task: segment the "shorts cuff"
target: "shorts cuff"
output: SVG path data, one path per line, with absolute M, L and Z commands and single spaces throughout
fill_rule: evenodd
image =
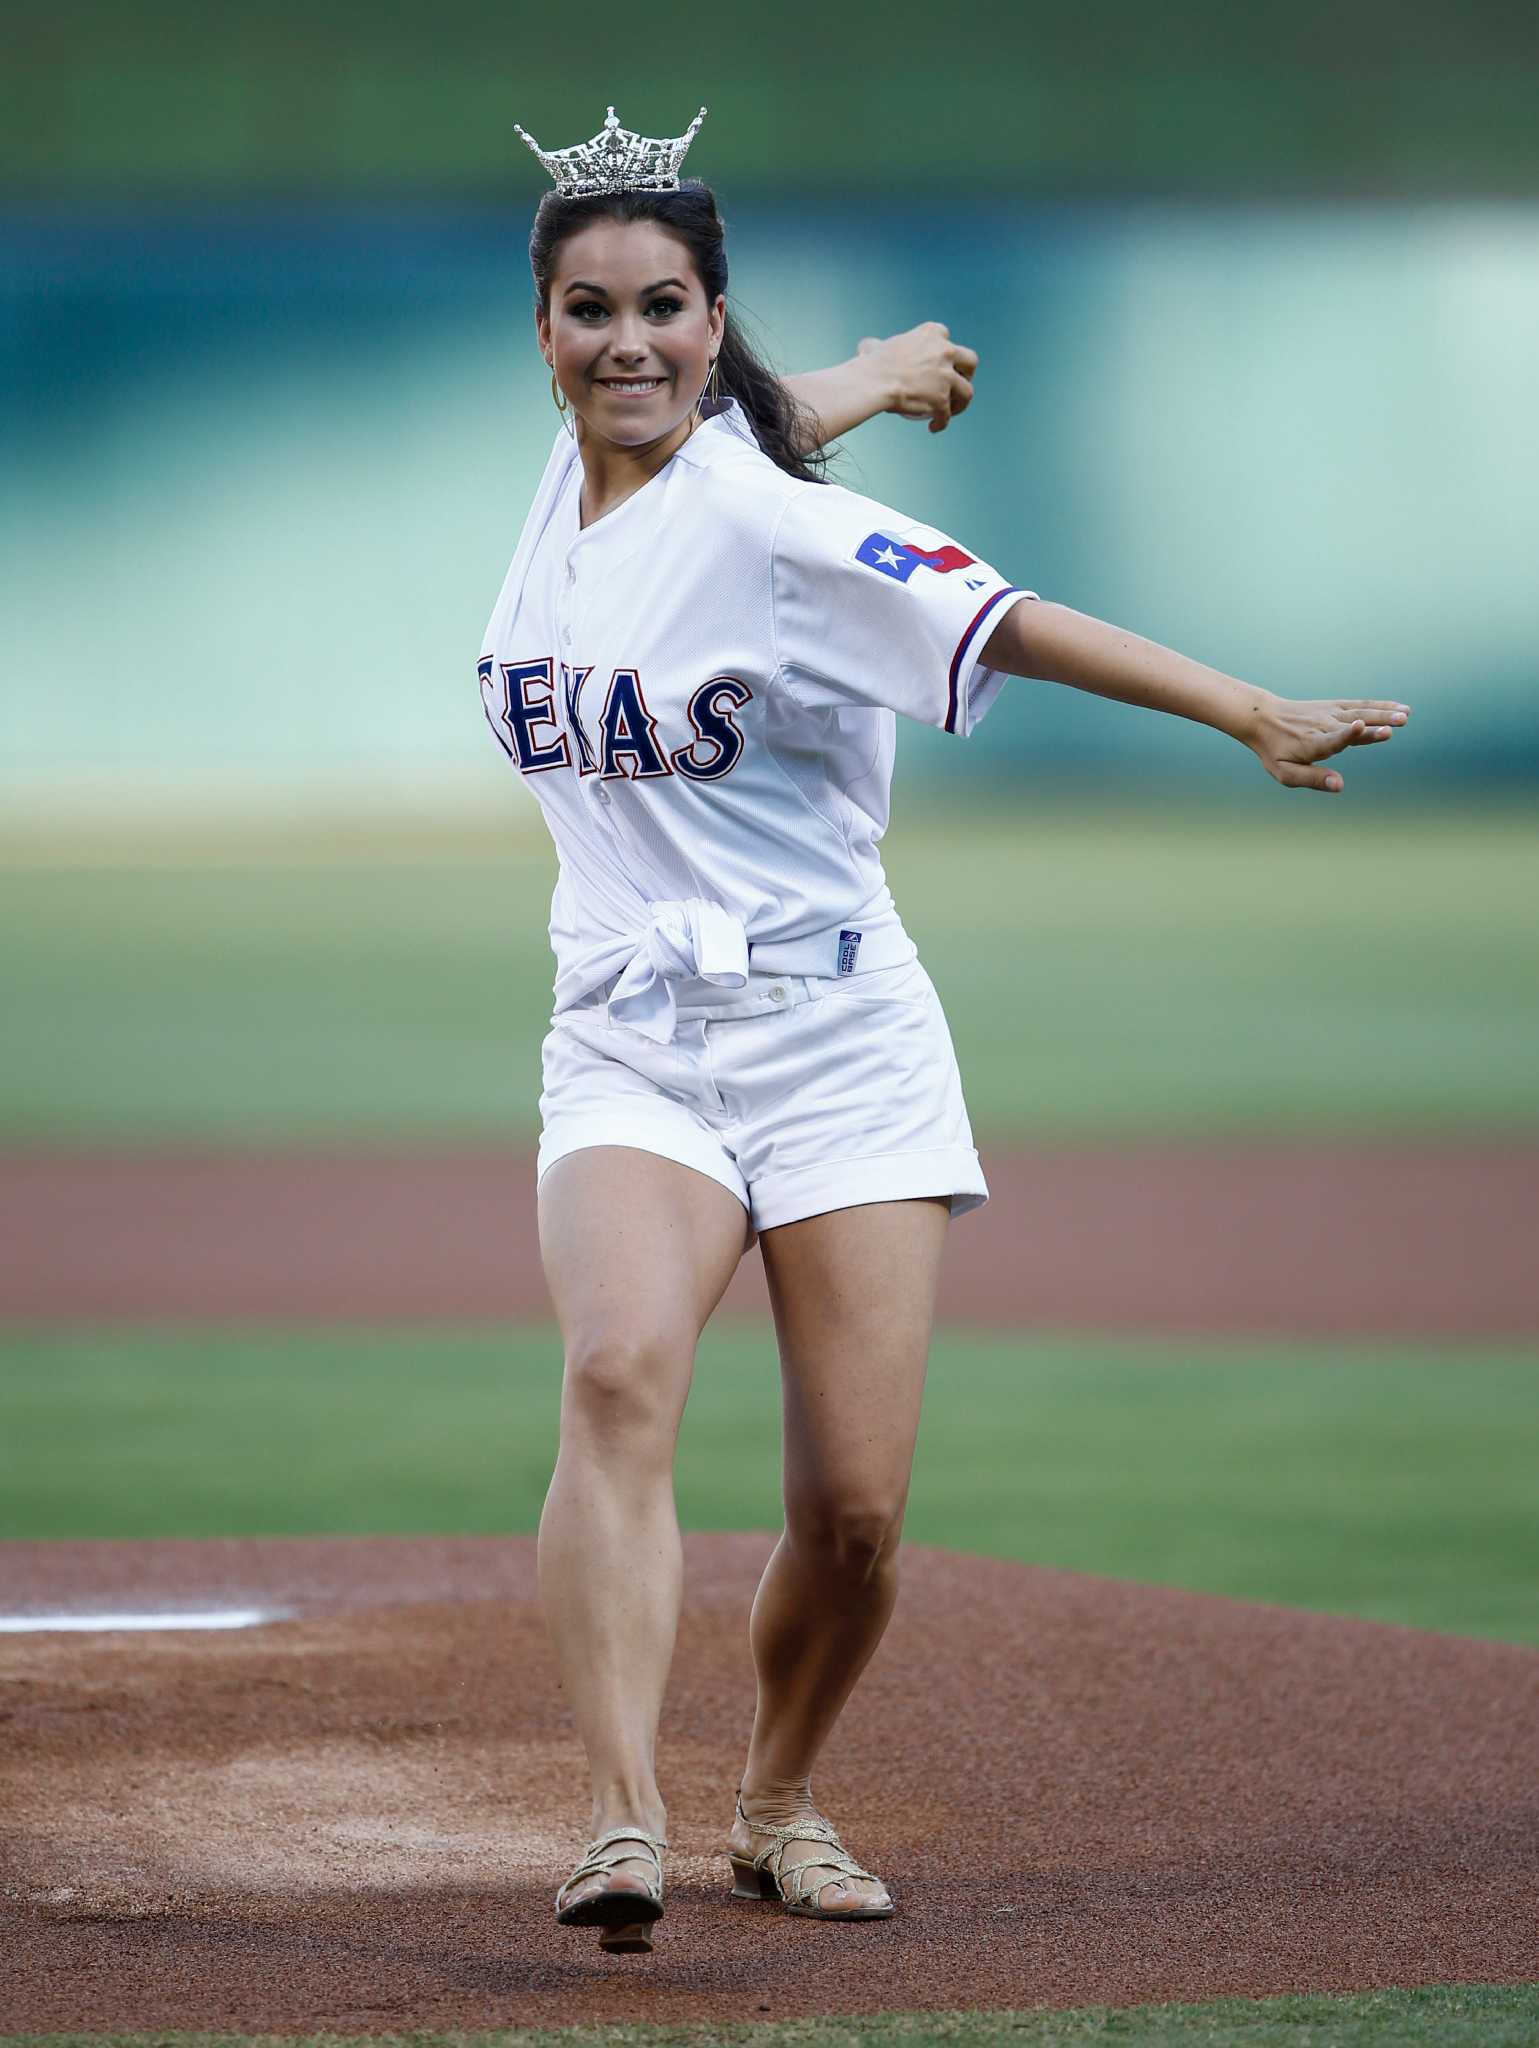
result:
M 936 1149 L 864 1156 L 853 1160 L 833 1161 L 759 1178 L 752 1188 L 751 1220 L 757 1232 L 843 1207 L 933 1195 L 949 1195 L 953 1219 L 985 1204 L 989 1195 L 976 1148 L 947 1147 Z
M 747 1186 L 740 1172 L 712 1141 L 702 1136 L 698 1143 L 671 1123 L 667 1128 L 651 1129 L 640 1119 L 618 1119 L 611 1113 L 601 1117 L 564 1119 L 558 1131 L 547 1130 L 541 1135 L 536 1162 L 536 1186 L 554 1162 L 572 1152 L 597 1145 L 619 1146 L 647 1151 L 707 1175 L 734 1195 L 746 1210 L 750 1208 Z

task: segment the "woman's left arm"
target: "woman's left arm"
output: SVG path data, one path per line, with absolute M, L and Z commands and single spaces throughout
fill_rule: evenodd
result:
M 881 412 L 892 411 L 911 418 L 928 420 L 930 432 L 941 432 L 971 401 L 978 360 L 976 352 L 952 341 L 944 324 L 930 321 L 884 340 L 863 339 L 855 357 L 841 364 L 782 378 L 782 382 L 809 418 L 810 436 L 803 448 L 804 454 L 833 440 Z
M 978 659 L 986 666 L 1019 676 L 1057 682 L 1120 701 L 1185 717 L 1211 726 L 1251 748 L 1269 774 L 1286 786 L 1337 792 L 1344 786 L 1340 773 L 1319 765 L 1346 747 L 1385 741 L 1409 717 L 1409 707 L 1395 700 L 1293 700 L 1236 679 L 1122 628 L 1053 602 L 1024 600 L 1015 603 L 988 639 Z

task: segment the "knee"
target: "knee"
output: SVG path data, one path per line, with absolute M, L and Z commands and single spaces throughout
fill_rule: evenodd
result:
M 863 1582 L 893 1561 L 899 1545 L 904 1509 L 903 1499 L 853 1497 L 807 1501 L 788 1511 L 786 1521 L 788 1539 L 799 1552 L 815 1561 L 820 1570 Z
M 562 1440 L 574 1434 L 600 1446 L 624 1445 L 629 1451 L 654 1446 L 672 1451 L 691 1369 L 691 1349 L 684 1340 L 666 1334 L 596 1329 L 568 1343 L 565 1359 L 562 1402 Z

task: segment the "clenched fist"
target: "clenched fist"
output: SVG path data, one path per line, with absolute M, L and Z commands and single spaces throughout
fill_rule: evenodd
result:
M 976 351 L 951 341 L 948 328 L 940 322 L 928 321 L 888 339 L 868 337 L 860 342 L 858 352 L 861 356 L 878 355 L 881 373 L 894 394 L 885 409 L 911 419 L 927 419 L 930 432 L 940 432 L 971 402 L 978 359 Z

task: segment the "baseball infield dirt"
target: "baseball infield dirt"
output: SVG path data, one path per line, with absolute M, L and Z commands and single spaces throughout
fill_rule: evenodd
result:
M 687 1602 L 659 1748 L 669 1827 L 667 1910 L 653 1955 L 606 1957 L 593 1931 L 557 1928 L 552 1895 L 579 1855 L 588 1817 L 582 1760 L 536 1605 L 534 1539 L 10 1545 L 2 1557 L 9 1611 L 271 1606 L 288 1617 L 240 1631 L 5 1636 L 0 1802 L 5 1817 L 0 2030 L 170 2029 L 379 2032 L 630 2019 L 734 2019 L 913 2009 L 1112 2003 L 1533 1977 L 1539 1887 L 1539 1652 L 916 1548 L 906 1551 L 897 1616 L 832 1740 L 815 1788 L 856 1857 L 885 1876 L 900 1908 L 895 1919 L 838 1927 L 731 1900 L 723 1842 L 753 1704 L 746 1612 L 773 1538 L 753 1533 L 686 1537 Z
M 1305 1143 L 984 1148 L 992 1200 L 952 1228 L 941 1283 L 939 1319 L 1005 1327 L 1462 1339 L 1522 1336 L 1539 1328 L 1532 1222 L 1539 1209 L 1539 1146 L 1532 1142 L 1352 1145 Z M 0 1155 L 0 1318 L 15 1321 L 479 1321 L 550 1314 L 538 1258 L 532 1158 L 501 1148 L 247 1150 L 16 1150 Z M 745 1257 L 720 1313 L 768 1314 L 758 1253 Z

